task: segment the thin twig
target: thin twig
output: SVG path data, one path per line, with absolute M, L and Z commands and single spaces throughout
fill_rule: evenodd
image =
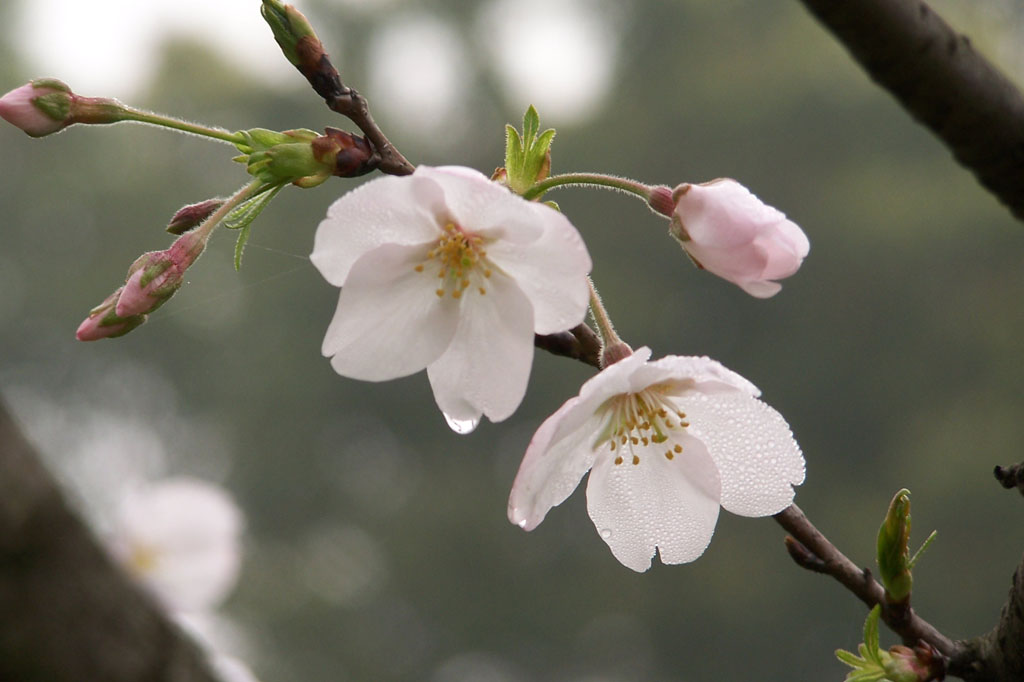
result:
M 796 505 L 792 505 L 773 517 L 800 545 L 799 557 L 794 557 L 801 566 L 817 572 L 827 574 L 839 582 L 870 608 L 879 603 L 882 607 L 882 620 L 909 646 L 914 646 L 920 639 L 931 645 L 943 655 L 950 658 L 956 651 L 957 645 L 933 626 L 916 614 L 908 604 L 889 604 L 885 597 L 885 590 L 872 576 L 868 569 L 858 567 L 840 551 L 816 528 Z M 793 556 L 792 541 L 787 540 L 787 547 Z
M 581 324 L 571 330 L 548 335 L 535 335 L 535 346 L 552 354 L 577 360 L 594 367 L 600 369 L 600 342 L 595 333 L 586 324 Z
M 394 146 L 371 117 L 366 99 L 354 89 L 344 85 L 337 70 L 333 65 L 319 40 L 314 37 L 305 37 L 297 43 L 298 53 L 302 64 L 299 68 L 314 89 L 325 101 L 330 109 L 350 119 L 363 133 L 373 146 L 379 158 L 378 169 L 385 173 L 396 175 L 409 175 L 416 169 Z

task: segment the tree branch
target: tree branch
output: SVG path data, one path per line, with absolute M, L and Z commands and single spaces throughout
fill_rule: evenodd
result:
M 169 621 L 151 599 L 129 580 L 112 562 L 80 519 L 71 511 L 56 484 L 0 402 L 0 679 L 22 682 L 218 682 L 207 666 L 205 654 Z
M 914 646 L 922 639 L 946 657 L 951 656 L 957 648 L 954 642 L 940 632 L 932 625 L 918 616 L 908 604 L 889 604 L 885 597 L 885 590 L 872 576 L 868 569 L 858 567 L 829 541 L 809 520 L 795 503 L 773 517 L 793 538 L 787 538 L 787 549 L 799 565 L 810 570 L 828 575 L 838 581 L 863 602 L 869 609 L 880 603 L 882 607 L 881 619 L 901 638 L 906 646 Z
M 535 335 L 535 347 L 542 349 L 555 355 L 572 358 L 601 370 L 600 361 L 601 352 L 600 341 L 595 333 L 585 324 L 580 324 L 571 330 L 549 335 Z
M 967 37 L 957 33 L 922 0 L 800 0 L 812 14 L 833 33 L 877 84 L 889 91 L 911 115 L 939 137 L 963 165 L 1019 219 L 1024 220 L 1024 97 L 1016 86 L 972 47 Z
M 996 466 L 994 470 L 994 474 L 996 478 L 1004 488 L 1009 489 L 1016 488 L 1024 496 L 1024 463 L 1019 463 L 1008 467 Z

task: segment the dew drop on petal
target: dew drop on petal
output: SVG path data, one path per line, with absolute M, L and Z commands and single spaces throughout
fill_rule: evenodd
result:
M 600 536 L 606 540 L 611 538 L 612 534 L 612 530 L 607 528 L 600 530 Z
M 479 418 L 466 420 L 454 418 L 444 413 L 444 417 L 449 427 L 455 432 L 461 435 L 465 435 L 474 431 L 480 422 Z

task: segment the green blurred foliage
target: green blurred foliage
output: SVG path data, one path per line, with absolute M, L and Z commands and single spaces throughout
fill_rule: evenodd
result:
M 378 385 L 338 378 L 318 350 L 338 295 L 305 260 L 326 205 L 356 183 L 344 179 L 310 191 L 286 191 L 257 221 L 241 274 L 232 271 L 230 235 L 217 237 L 182 291 L 144 326 L 123 339 L 82 345 L 72 338 L 77 323 L 118 284 L 135 256 L 170 243 L 161 226 L 183 204 L 230 192 L 246 180 L 228 148 L 140 126 L 72 130 L 38 142 L 0 126 L 2 234 L 0 257 L 0 389 L 31 387 L 59 405 L 70 387 L 89 392 L 89 378 L 125 366 L 142 367 L 170 387 L 165 404 L 185 419 L 214 420 L 234 454 L 226 481 L 249 515 L 249 551 L 241 585 L 226 609 L 251 635 L 254 665 L 264 680 L 793 680 L 838 679 L 843 671 L 831 651 L 857 643 L 864 609 L 836 585 L 791 565 L 774 522 L 723 515 L 709 550 L 697 563 L 636 575 L 615 562 L 586 517 L 581 490 L 529 535 L 506 522 L 505 499 L 531 432 L 592 373 L 588 368 L 538 353 L 528 397 L 514 418 L 458 438 L 445 427 L 423 375 Z M 630 4 L 615 82 L 603 108 L 589 121 L 559 127 L 552 171 L 599 170 L 666 184 L 733 176 L 803 226 L 813 242 L 809 260 L 777 297 L 764 302 L 693 268 L 665 233 L 666 223 L 624 196 L 571 189 L 551 195 L 584 234 L 595 261 L 594 277 L 625 340 L 664 353 L 709 354 L 754 381 L 789 421 L 807 456 L 808 476 L 796 502 L 854 561 L 871 566 L 875 532 L 894 490 L 913 490 L 915 529 L 939 529 L 939 538 L 915 571 L 914 607 L 953 639 L 979 634 L 993 625 L 1024 542 L 1018 499 L 995 485 L 991 467 L 1019 460 L 1024 434 L 1024 367 L 1019 358 L 1024 336 L 1024 231 L 934 139 L 873 85 L 796 3 L 649 0 Z M 163 68 L 136 104 L 229 128 L 343 126 L 296 77 L 294 88 L 272 92 L 216 59 L 203 45 L 176 43 L 167 49 Z M 381 115 L 388 134 L 415 163 L 460 163 L 488 171 L 502 162 L 503 123 L 517 120 L 528 103 L 502 99 L 492 73 L 479 74 L 465 125 L 424 142 Z M 390 20 L 388 13 L 357 13 L 328 2 L 308 4 L 345 80 L 365 92 L 367 35 Z M 471 3 L 439 0 L 426 5 L 480 46 Z M 0 41 L 1 88 L 12 88 L 32 75 L 5 41 Z M 974 34 L 982 49 L 1004 35 Z M 175 453 L 171 455 L 194 463 L 203 453 Z

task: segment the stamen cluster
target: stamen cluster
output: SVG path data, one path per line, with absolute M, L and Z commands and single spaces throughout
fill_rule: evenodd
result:
M 600 446 L 607 442 L 611 451 L 620 450 L 613 463 L 620 466 L 624 461 L 623 454 L 628 449 L 633 465 L 639 465 L 640 456 L 634 451 L 634 447 L 646 447 L 663 444 L 689 426 L 685 413 L 677 408 L 656 385 L 639 392 L 617 395 L 609 401 L 606 408 L 610 413 L 608 424 L 597 445 Z M 682 444 L 676 443 L 663 451 L 666 459 L 671 460 L 683 451 Z
M 487 252 L 482 248 L 484 241 L 479 235 L 467 234 L 453 222 L 447 222 L 443 229 L 444 233 L 437 245 L 427 253 L 427 260 L 436 260 L 441 264 L 437 277 L 442 280 L 441 285 L 436 291 L 437 296 L 442 298 L 449 290 L 452 297 L 458 299 L 471 284 L 471 275 L 481 275 L 485 279 L 490 278 L 492 273 L 486 260 Z M 481 295 L 486 295 L 486 288 L 480 283 L 476 288 Z M 415 267 L 416 272 L 424 272 L 425 264 L 420 264 Z

